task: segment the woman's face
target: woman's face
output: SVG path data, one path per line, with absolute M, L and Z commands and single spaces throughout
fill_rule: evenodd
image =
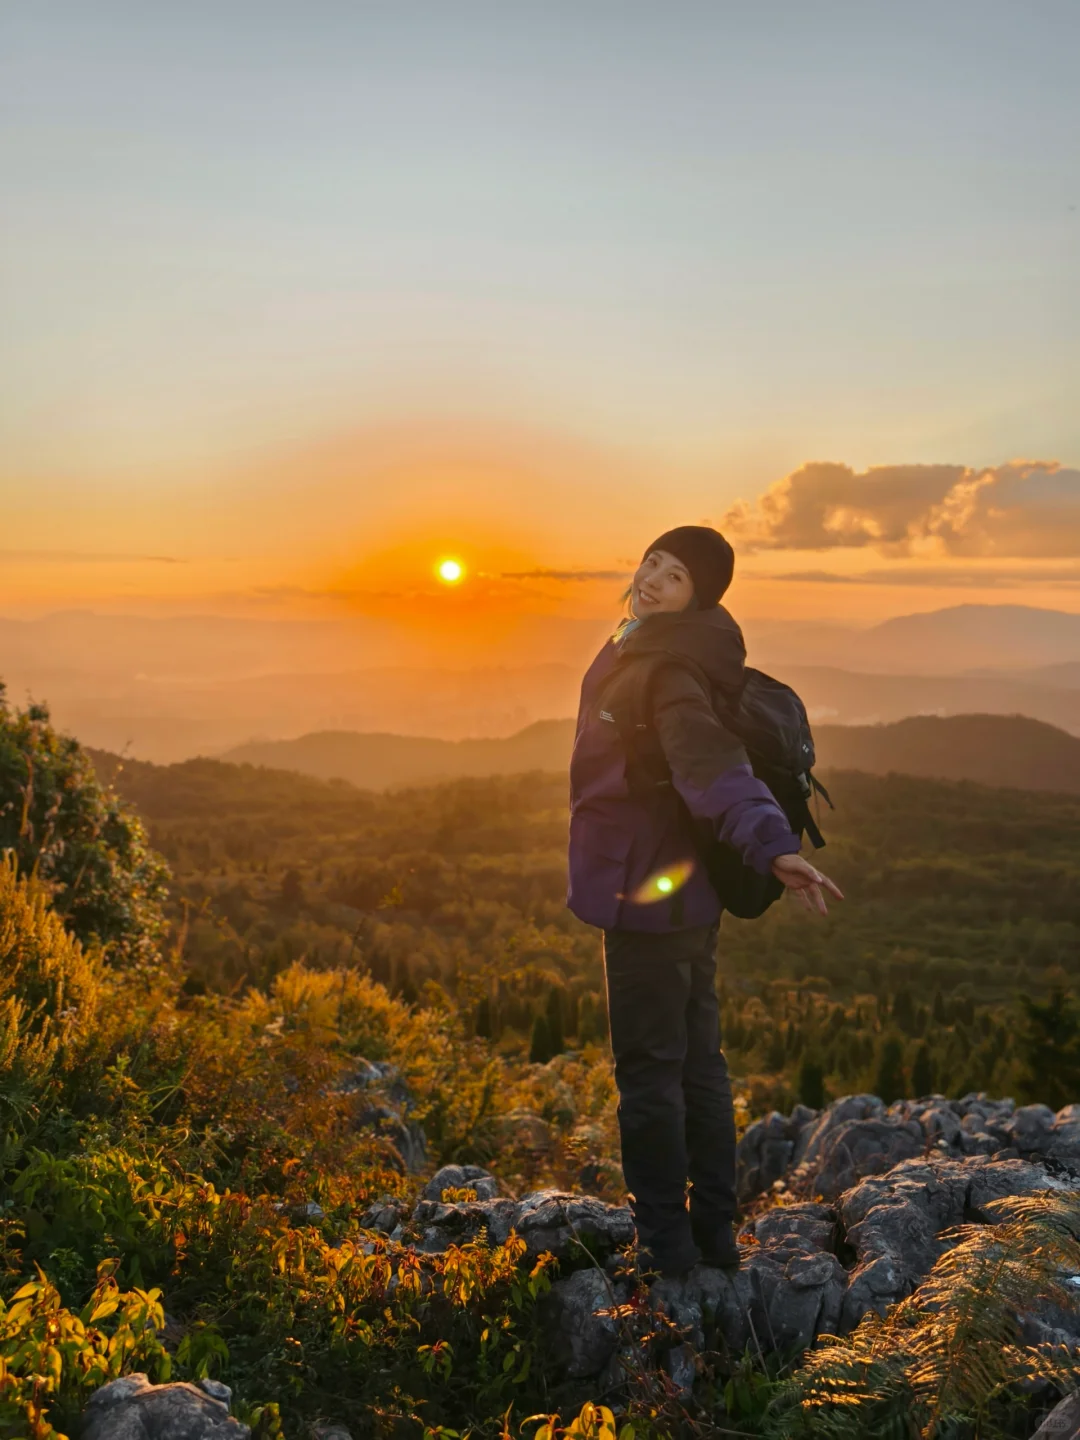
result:
M 631 609 L 635 618 L 642 619 L 651 614 L 682 611 L 692 603 L 694 597 L 693 586 L 687 568 L 669 552 L 657 550 L 647 554 L 633 577 L 631 595 Z

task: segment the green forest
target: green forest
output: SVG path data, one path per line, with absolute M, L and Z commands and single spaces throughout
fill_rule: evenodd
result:
M 237 993 L 302 959 L 307 966 L 360 968 L 408 1003 L 452 1005 L 466 1027 L 508 1058 L 541 1058 L 603 1038 L 604 1008 L 600 938 L 565 910 L 566 786 L 558 773 L 463 780 L 386 795 L 282 772 L 199 759 L 164 768 L 97 754 L 97 770 L 145 819 L 153 848 L 167 859 L 174 877 L 168 908 L 191 988 Z M 978 1090 L 1043 1098 L 1069 1089 L 1075 1068 L 1019 997 L 1043 1001 L 1080 980 L 1080 798 L 909 778 L 833 771 L 826 776 L 837 809 L 820 816 L 829 841 L 820 861 L 852 899 L 818 923 L 782 903 L 757 922 L 724 919 L 720 956 L 725 1050 L 754 1111 L 868 1088 L 890 1102 L 901 1095 Z
M 45 1440 L 73 1434 L 91 1390 L 116 1374 L 225 1379 L 256 1438 L 306 1436 L 331 1417 L 359 1436 L 602 1440 L 608 1423 L 581 1388 L 549 1377 L 543 1298 L 560 1267 L 545 1256 L 524 1266 L 522 1244 L 468 1244 L 425 1257 L 371 1225 L 373 1208 L 407 1204 L 438 1165 L 473 1161 L 489 1168 L 509 1195 L 548 1184 L 622 1200 L 598 937 L 565 911 L 566 777 L 537 773 L 374 794 L 281 772 L 200 760 L 163 768 L 87 751 L 55 731 L 45 707 L 0 708 L 0 1250 L 0 1435 Z M 1080 799 L 837 771 L 829 776 L 828 867 L 849 898 L 819 924 L 781 903 L 761 922 L 723 924 L 719 966 L 725 1036 L 743 1124 L 768 1110 L 869 1089 L 883 1096 L 981 1090 L 1060 1105 L 1080 1091 L 1080 1020 L 1072 998 L 1079 963 Z M 715 1356 L 703 1364 L 694 1407 L 646 1382 L 622 1398 L 619 1437 L 881 1433 L 807 1390 L 792 1409 L 777 1376 L 748 1356 Z M 978 1421 L 958 1410 L 949 1435 L 1027 1433 L 994 1428 L 984 1395 Z M 408 1095 L 405 1120 L 376 1084 L 366 1110 L 356 1100 L 373 1073 Z M 866 1397 L 867 1413 L 904 1415 L 901 1392 Z

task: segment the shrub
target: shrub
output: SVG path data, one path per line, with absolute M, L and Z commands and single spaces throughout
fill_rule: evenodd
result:
M 100 966 L 66 931 L 57 916 L 47 908 L 43 895 L 17 876 L 13 861 L 0 859 L 0 1101 L 3 1107 L 1 1160 L 5 1165 L 45 1108 L 61 1099 L 59 1083 L 73 1072 L 83 1057 L 85 1043 L 95 1034 L 101 996 Z
M 114 1278 L 115 1261 L 105 1260 L 98 1269 L 97 1283 L 87 1304 L 78 1315 L 63 1307 L 56 1287 L 42 1275 L 20 1287 L 6 1304 L 0 1299 L 0 1429 L 6 1435 L 29 1435 L 35 1440 L 66 1440 L 56 1427 L 73 1421 L 93 1390 L 124 1373 L 140 1369 L 159 1382 L 168 1379 L 172 1363 L 156 1333 L 165 1325 L 159 1290 L 121 1292 Z
M 73 934 L 85 943 L 99 942 L 108 961 L 121 966 L 152 963 L 165 928 L 164 905 L 168 873 L 163 861 L 151 851 L 138 817 L 100 784 L 88 755 L 75 740 L 56 733 L 45 706 L 31 704 L 24 712 L 10 709 L 0 685 L 0 850 L 11 850 L 21 875 L 33 876 L 50 890 L 55 908 Z

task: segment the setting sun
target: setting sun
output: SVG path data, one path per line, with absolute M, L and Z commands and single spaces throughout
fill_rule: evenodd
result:
M 464 577 L 464 567 L 459 561 L 452 559 L 447 559 L 440 562 L 437 567 L 437 574 L 442 581 L 448 584 L 458 583 Z

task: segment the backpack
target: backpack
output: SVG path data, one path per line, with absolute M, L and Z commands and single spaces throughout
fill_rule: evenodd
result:
M 671 772 L 651 721 L 651 695 L 656 676 L 666 665 L 677 665 L 695 672 L 713 698 L 719 719 L 744 746 L 755 776 L 767 786 L 797 836 L 807 835 L 815 849 L 826 844 L 808 804 L 816 793 L 833 809 L 829 794 L 812 773 L 816 750 L 804 704 L 792 688 L 748 666 L 741 692 L 734 702 L 717 695 L 694 661 L 668 655 L 637 663 L 646 671 L 639 684 L 621 687 L 620 703 L 601 713 L 614 722 L 627 757 L 627 779 L 632 792 L 640 798 L 659 792 L 677 802 L 685 828 L 692 837 L 709 878 L 725 910 L 742 919 L 759 918 L 786 888 L 774 875 L 762 875 L 746 863 L 734 847 L 717 839 L 712 824 L 693 816 L 672 783 Z

